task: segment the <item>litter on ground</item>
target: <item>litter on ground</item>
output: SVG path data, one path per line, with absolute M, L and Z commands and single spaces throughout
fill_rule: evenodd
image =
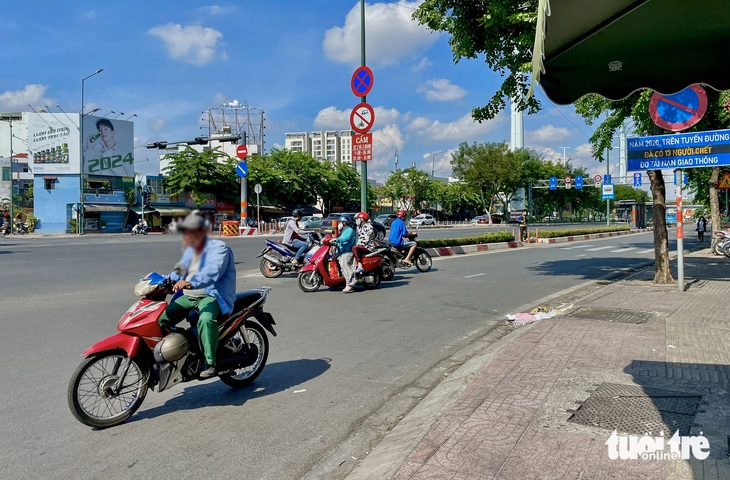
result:
M 568 310 L 573 307 L 573 304 L 563 304 L 557 307 L 553 308 L 542 306 L 534 308 L 528 312 L 522 312 L 514 314 L 509 314 L 505 317 L 512 323 L 515 328 L 519 327 L 541 320 L 553 317 Z

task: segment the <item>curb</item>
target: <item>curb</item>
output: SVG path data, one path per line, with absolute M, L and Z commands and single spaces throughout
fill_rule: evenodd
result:
M 506 242 L 483 244 L 466 245 L 462 246 L 444 247 L 426 248 L 426 251 L 433 257 L 440 257 L 458 255 L 475 253 L 494 250 L 500 250 L 512 248 L 518 248 L 523 246 L 522 242 L 512 241 L 514 242 Z
M 546 244 L 553 244 L 595 239 L 605 238 L 647 232 L 652 230 L 650 229 L 635 229 L 633 230 L 614 232 L 608 232 L 592 234 L 569 236 L 565 237 L 547 238 L 543 238 L 539 239 L 539 243 Z

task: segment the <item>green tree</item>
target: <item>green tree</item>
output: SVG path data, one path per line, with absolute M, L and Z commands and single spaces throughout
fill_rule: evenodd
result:
M 527 97 L 530 78 L 527 74 L 531 70 L 532 54 L 536 25 L 538 0 L 526 0 L 522 1 L 506 0 L 477 1 L 471 0 L 424 0 L 415 11 L 412 17 L 421 24 L 428 26 L 431 30 L 447 32 L 450 36 L 449 41 L 453 55 L 453 60 L 458 63 L 462 59 L 475 59 L 483 56 L 484 60 L 492 71 L 499 72 L 503 79 L 500 87 L 485 106 L 473 108 L 473 117 L 479 121 L 495 118 L 510 99 L 518 99 L 521 109 L 534 114 L 541 108 L 539 102 L 533 97 Z
M 412 167 L 400 170 L 391 173 L 382 189 L 380 193 L 384 197 L 389 198 L 399 203 L 402 209 L 409 212 L 422 208 L 428 201 L 433 200 L 433 186 L 434 182 L 427 173 Z
M 235 198 L 235 174 L 231 166 L 232 160 L 219 149 L 207 150 L 200 152 L 188 146 L 184 150 L 168 155 L 171 162 L 164 172 L 166 189 L 172 194 L 182 194 L 189 192 L 198 206 L 202 204 L 208 195 L 217 194 L 222 198 Z

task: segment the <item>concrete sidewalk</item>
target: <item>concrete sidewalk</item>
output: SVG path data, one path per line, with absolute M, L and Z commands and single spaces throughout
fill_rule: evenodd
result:
M 686 257 L 686 275 L 691 279 L 687 291 L 681 296 L 675 286 L 652 286 L 653 271 L 643 271 L 625 280 L 582 292 L 572 308 L 557 317 L 541 320 L 518 329 L 465 364 L 461 383 L 437 388 L 415 407 L 352 472 L 349 478 L 448 479 L 730 479 L 728 448 L 730 429 L 730 279 L 728 273 L 730 262 L 724 257 L 713 257 L 702 251 Z M 657 436 L 661 430 L 668 441 L 677 429 L 682 436 L 703 435 L 710 442 L 708 459 L 610 459 L 607 442 L 616 428 L 618 435 Z

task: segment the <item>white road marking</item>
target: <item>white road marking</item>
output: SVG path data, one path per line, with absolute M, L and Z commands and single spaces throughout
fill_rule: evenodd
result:
M 577 258 L 581 257 L 585 257 L 588 255 L 586 254 L 581 254 L 574 256 Z
M 576 249 L 585 248 L 591 245 L 587 244 L 585 245 L 578 245 L 566 247 L 561 247 L 561 249 L 569 250 Z
M 620 253 L 636 250 L 636 247 L 626 247 L 628 248 L 623 248 L 615 250 L 613 250 L 609 253 Z
M 641 254 L 654 253 L 655 251 L 655 249 L 653 248 L 650 249 L 642 250 L 634 253 Z
M 487 275 L 485 274 L 487 273 L 479 273 L 477 274 L 476 274 L 464 276 L 464 278 L 468 278 L 466 279 L 473 278 L 483 276 Z
M 612 248 L 615 248 L 615 246 L 605 246 L 601 247 L 598 247 L 585 250 L 588 252 L 592 252 L 597 251 L 604 250 Z

